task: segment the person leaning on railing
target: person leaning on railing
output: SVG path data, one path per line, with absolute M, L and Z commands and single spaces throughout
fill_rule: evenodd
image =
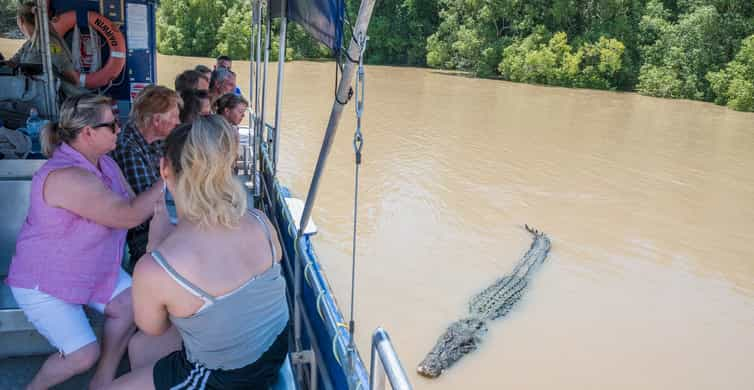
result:
M 160 196 L 159 186 L 134 197 L 117 164 L 106 154 L 114 149 L 119 126 L 111 108 L 111 98 L 90 94 L 68 99 L 62 106 L 59 123 L 49 124 L 42 132 L 43 148 L 49 159 L 34 175 L 31 185 L 31 200 L 27 216 L 18 237 L 7 280 L 15 299 L 31 323 L 59 352 L 50 356 L 29 385 L 28 389 L 46 389 L 90 368 L 99 360 L 99 364 L 92 380 L 92 388 L 111 382 L 134 329 L 132 303 L 130 291 L 131 279 L 121 268 L 127 230 L 144 222 L 154 211 L 154 205 Z M 105 314 L 104 339 L 100 347 L 83 309 L 83 304 Z
M 274 381 L 287 354 L 289 317 L 285 289 L 285 280 L 281 273 L 281 248 L 275 228 L 261 211 L 248 208 L 246 190 L 230 171 L 235 162 L 236 136 L 230 125 L 220 115 L 198 117 L 191 125 L 182 125 L 171 133 L 166 140 L 166 155 L 161 164 L 161 175 L 175 200 L 178 222 L 175 226 L 169 223 L 164 204 L 158 205 L 150 226 L 149 253 L 141 258 L 135 267 L 133 293 L 136 324 L 140 330 L 129 345 L 132 372 L 112 382 L 112 389 L 168 389 L 181 384 L 192 383 L 196 389 L 212 388 L 265 389 Z
M 180 97 L 172 90 L 163 86 L 147 86 L 137 97 L 134 101 L 130 119 L 118 137 L 117 146 L 111 155 L 118 164 L 135 193 L 139 194 L 151 188 L 159 179 L 159 161 L 164 153 L 164 140 L 168 135 L 180 122 L 179 115 Z M 145 253 L 148 235 L 148 221 L 128 231 L 128 242 L 130 257 L 130 263 L 126 265 L 127 271 L 132 271 L 133 263 Z

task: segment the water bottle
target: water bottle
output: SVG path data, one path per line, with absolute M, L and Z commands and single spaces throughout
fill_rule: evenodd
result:
M 32 143 L 31 152 L 33 153 L 37 153 L 41 152 L 40 135 L 42 127 L 48 122 L 41 118 L 36 108 L 31 108 L 28 118 L 26 122 L 26 132 L 31 139 Z

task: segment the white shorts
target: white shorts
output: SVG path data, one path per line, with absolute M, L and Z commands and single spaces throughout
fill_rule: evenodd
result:
M 82 305 L 69 303 L 49 295 L 36 289 L 10 287 L 15 299 L 27 318 L 48 341 L 64 355 L 68 355 L 97 340 L 95 334 L 83 309 Z M 131 286 L 131 277 L 121 268 L 118 279 L 110 301 Z M 86 305 L 104 314 L 105 304 L 92 302 Z

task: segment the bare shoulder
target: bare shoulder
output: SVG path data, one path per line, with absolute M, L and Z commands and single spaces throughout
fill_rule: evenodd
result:
M 71 195 L 75 195 L 80 193 L 85 189 L 90 188 L 94 185 L 99 185 L 99 179 L 92 173 L 81 168 L 75 167 L 68 167 L 53 171 L 46 178 L 44 184 L 44 190 L 45 200 L 53 206 L 60 206 L 60 200 L 66 199 L 70 199 Z
M 262 230 L 264 231 L 264 235 L 265 239 L 268 231 L 273 245 L 274 245 L 276 257 L 275 260 L 279 262 L 282 257 L 282 249 L 277 230 L 272 222 L 262 210 L 254 209 L 249 211 L 247 214 L 256 214 L 259 218 L 253 215 L 247 215 L 248 229 L 257 231 Z M 264 225 L 260 225 L 260 218 L 262 223 Z
M 202 247 L 203 237 L 198 237 L 192 234 L 188 234 L 179 227 L 172 231 L 159 245 L 154 248 L 154 251 L 159 253 L 163 261 L 171 268 L 180 274 L 190 271 L 194 266 L 197 253 L 202 252 Z M 154 258 L 150 255 L 151 262 L 158 268 L 160 275 L 170 279 L 164 269 L 156 262 Z
M 82 168 L 76 167 L 68 167 L 53 171 L 48 176 L 45 183 L 45 188 L 53 187 L 56 191 L 69 192 L 76 192 L 80 191 L 84 188 L 94 186 L 102 186 L 101 180 L 93 173 Z
M 76 167 L 68 167 L 51 171 L 47 178 L 47 181 L 60 182 L 65 182 L 70 185 L 72 180 L 75 183 L 83 182 L 87 182 L 93 180 L 97 180 L 97 177 L 92 173 L 82 168 Z
M 138 260 L 134 268 L 133 275 L 134 281 L 138 280 L 147 282 L 154 281 L 157 277 L 158 279 L 161 272 L 161 268 L 154 259 L 150 253 L 146 253 Z
M 137 294 L 146 295 L 156 300 L 163 302 L 173 295 L 174 285 L 169 275 L 157 261 L 151 253 L 145 253 L 139 260 L 135 266 L 132 277 L 134 290 Z M 161 254 L 165 256 L 161 250 Z M 170 266 L 174 268 L 172 264 Z

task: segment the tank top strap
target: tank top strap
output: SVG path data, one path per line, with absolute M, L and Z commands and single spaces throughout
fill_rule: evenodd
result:
M 271 233 L 267 223 L 265 222 L 263 217 L 260 215 L 258 210 L 254 209 L 249 209 L 250 213 L 259 221 L 263 228 L 269 244 L 271 250 L 272 256 L 272 265 L 274 266 L 276 263 L 277 255 L 274 243 L 273 242 Z
M 175 270 L 165 259 L 160 252 L 155 250 L 150 253 L 154 259 L 164 270 L 172 278 L 182 287 L 189 292 L 194 295 L 205 301 L 207 304 L 215 302 L 215 298 L 179 274 Z

